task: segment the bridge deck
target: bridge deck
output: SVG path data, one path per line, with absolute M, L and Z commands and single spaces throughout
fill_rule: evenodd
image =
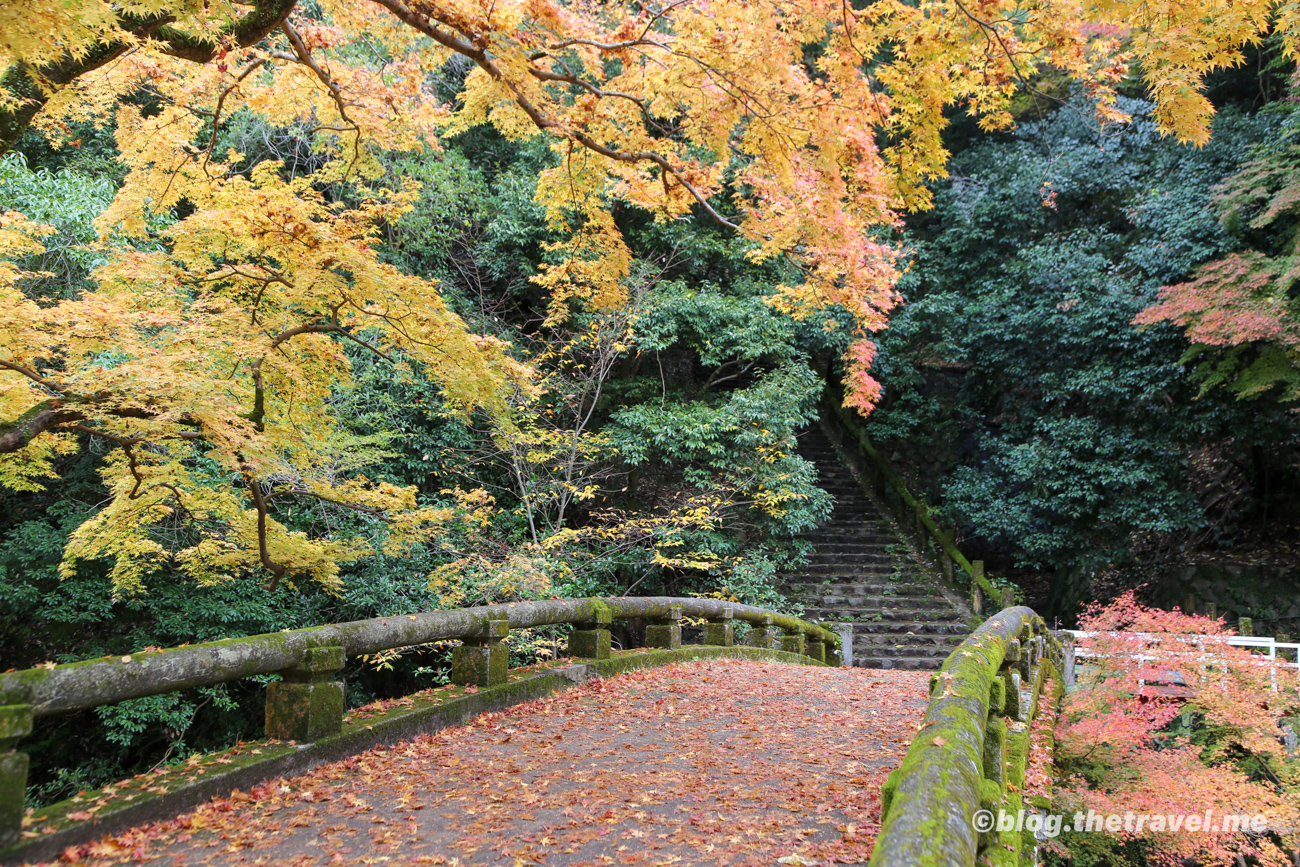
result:
M 926 675 L 914 672 L 821 668 L 735 660 L 711 660 L 625 674 L 478 719 L 474 723 L 369 752 L 203 806 L 170 822 L 144 827 L 65 853 L 83 864 L 158 861 L 171 865 L 284 864 L 521 864 L 766 865 L 795 853 L 807 861 L 866 862 L 878 828 L 880 783 L 901 760 L 926 708 Z

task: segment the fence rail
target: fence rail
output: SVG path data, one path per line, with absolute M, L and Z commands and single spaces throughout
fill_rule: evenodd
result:
M 1072 642 L 1067 649 L 1064 668 L 1064 680 L 1067 685 L 1074 685 L 1076 678 L 1076 660 L 1099 658 L 1106 655 L 1093 652 L 1079 644 L 1079 640 L 1093 638 L 1101 635 L 1122 636 L 1138 642 L 1152 642 L 1172 639 L 1192 645 L 1209 641 L 1249 650 L 1253 652 L 1260 651 L 1258 665 L 1279 666 L 1295 668 L 1300 675 L 1300 643 L 1277 641 L 1275 637 L 1242 635 L 1230 636 L 1190 634 L 1111 633 L 1077 630 L 1060 630 L 1064 634 L 1070 636 Z M 1156 661 L 1162 657 L 1146 656 L 1139 653 L 1134 658 Z M 1274 668 L 1273 689 L 1277 690 L 1276 668 Z M 1279 655 L 1279 651 L 1287 651 L 1286 655 Z
M 31 732 L 34 718 L 277 672 L 282 679 L 267 686 L 266 735 L 277 740 L 311 743 L 340 732 L 346 707 L 341 673 L 347 658 L 448 640 L 464 642 L 453 650 L 451 680 L 462 685 L 493 686 L 505 684 L 508 677 L 508 647 L 503 643 L 512 629 L 574 623 L 568 646 L 570 656 L 597 660 L 610 658 L 612 622 L 639 617 L 647 622 L 645 644 L 651 648 L 680 649 L 682 617 L 703 619 L 705 645 L 733 646 L 735 621 L 750 623 L 750 646 L 793 652 L 820 662 L 839 663 L 839 636 L 819 625 L 756 607 L 710 599 L 659 597 L 544 600 L 394 616 L 209 642 L 190 646 L 0 673 L 0 851 L 20 840 L 28 757 L 15 748 Z

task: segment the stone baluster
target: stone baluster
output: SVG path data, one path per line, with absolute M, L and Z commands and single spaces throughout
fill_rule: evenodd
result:
M 652 617 L 646 628 L 645 646 L 653 648 L 679 649 L 681 645 L 681 626 L 680 622 L 682 614 L 682 606 L 669 606 L 665 614 Z
M 943 576 L 946 582 L 952 583 L 954 576 L 954 562 L 949 552 L 949 546 L 955 547 L 956 535 L 956 529 L 940 530 L 941 538 L 949 545 L 939 545 L 940 563 Z
M 819 634 L 808 638 L 806 645 L 806 649 L 805 654 L 816 661 L 826 663 L 826 642 Z
M 704 637 L 703 641 L 705 645 L 729 647 L 734 645 L 734 612 L 732 608 L 724 608 L 719 614 L 709 618 L 704 630 Z
M 506 684 L 508 677 L 508 647 L 502 642 L 508 637 L 510 630 L 509 622 L 503 615 L 492 619 L 483 619 L 479 634 L 462 639 L 462 645 L 453 649 L 452 659 L 451 682 L 459 685 L 492 686 Z
M 33 708 L 30 704 L 0 705 L 0 850 L 18 842 L 21 837 L 21 826 L 25 803 L 25 790 L 28 772 L 29 759 L 27 755 L 15 749 L 21 739 L 31 733 L 33 722 Z
M 805 655 L 806 647 L 806 637 L 802 631 L 797 628 L 790 630 L 784 630 L 781 639 L 781 650 L 785 652 L 801 655 Z
M 772 615 L 763 615 L 761 621 L 751 624 L 751 629 L 748 639 L 748 645 L 755 647 L 769 649 L 774 648 L 776 641 L 775 630 L 772 625 Z
M 608 659 L 611 654 L 611 611 L 606 607 L 600 606 L 595 609 L 595 619 L 578 624 L 569 637 L 568 652 L 570 656 L 593 659 Z
M 345 649 L 339 645 L 308 648 L 297 666 L 280 671 L 283 681 L 268 684 L 265 719 L 266 736 L 277 740 L 311 742 L 341 732 L 345 706 L 344 684 L 340 675 L 346 659 Z

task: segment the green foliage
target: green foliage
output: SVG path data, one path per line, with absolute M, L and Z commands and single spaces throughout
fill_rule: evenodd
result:
M 18 210 L 33 221 L 54 228 L 55 232 L 44 239 L 45 251 L 19 263 L 22 268 L 46 273 L 25 289 L 30 295 L 51 302 L 71 297 L 86 286 L 86 276 L 105 259 L 97 247 L 99 239 L 92 220 L 111 202 L 117 187 L 110 178 L 92 176 L 72 170 L 29 169 L 26 158 L 20 153 L 10 153 L 0 158 L 0 210 Z
M 870 420 L 871 432 L 889 450 L 908 454 L 954 518 L 993 552 L 1004 552 L 1015 564 L 1078 573 L 1105 564 L 1130 561 L 1133 533 L 1186 531 L 1203 523 L 1199 505 L 1187 489 L 1187 455 L 1205 442 L 1231 439 L 1237 448 L 1285 439 L 1293 430 L 1281 412 L 1248 411 L 1229 400 L 1200 399 L 1180 360 L 1185 345 L 1172 327 L 1136 329 L 1131 320 L 1154 299 L 1156 289 L 1235 244 L 1206 208 L 1210 190 L 1274 124 L 1267 118 L 1222 113 L 1207 147 L 1194 150 L 1158 137 L 1142 103 L 1128 103 L 1134 123 L 1099 132 L 1073 109 L 1064 109 L 1042 122 L 1024 124 L 1009 138 L 985 138 L 953 158 L 951 179 L 936 191 L 936 211 L 912 222 L 915 263 L 902 285 L 909 302 L 884 331 L 876 374 L 887 387 L 887 398 Z M 1082 589 L 1058 587 L 1061 606 Z

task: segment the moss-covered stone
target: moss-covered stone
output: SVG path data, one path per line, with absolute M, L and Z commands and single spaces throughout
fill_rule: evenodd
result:
M 4 751 L 12 748 L 32 731 L 33 723 L 33 710 L 30 705 L 21 704 L 0 706 L 0 751 Z
M 0 752 L 0 850 L 15 843 L 20 839 L 24 809 L 25 790 L 29 761 L 27 756 L 20 751 Z
M 669 606 L 667 610 L 651 618 L 651 622 L 646 625 L 645 644 L 650 648 L 676 649 L 681 647 L 681 624 L 682 608 L 678 606 Z
M 728 607 L 717 615 L 709 618 L 704 628 L 703 642 L 705 645 L 729 647 L 734 645 L 735 640 L 734 625 L 734 612 Z
M 781 650 L 790 653 L 794 653 L 800 655 L 806 655 L 806 640 L 805 635 L 801 632 L 783 634 L 781 638 Z
M 1011 640 L 1008 644 L 1003 660 L 1002 666 L 1004 669 L 1012 667 L 1019 661 L 1021 654 L 1021 641 L 1017 638 Z
M 1027 723 L 1017 721 L 1006 724 L 1006 780 L 1009 789 L 1024 790 L 1029 744 L 1029 727 Z
M 299 682 L 317 682 L 321 680 L 331 679 L 330 675 L 343 669 L 346 661 L 346 652 L 342 646 L 319 646 L 306 649 L 300 661 L 294 666 L 281 672 L 284 679 Z
M 267 690 L 265 723 L 267 736 L 279 740 L 310 742 L 341 732 L 345 701 L 344 683 L 338 675 L 345 663 L 346 655 L 342 646 L 321 646 L 307 649 L 297 664 L 281 672 L 283 680 L 268 685 Z
M 994 676 L 991 681 L 990 685 L 989 702 L 989 710 L 990 714 L 1003 714 L 1006 703 L 1006 685 L 1003 676 Z
M 819 640 L 807 640 L 804 654 L 820 662 L 825 662 L 826 654 L 826 647 L 824 642 Z
M 603 609 L 614 619 L 664 616 L 674 608 L 691 617 L 715 617 L 728 608 L 738 620 L 771 624 L 837 643 L 836 635 L 803 620 L 750 606 L 714 599 L 654 597 L 612 597 L 599 599 L 552 599 L 386 617 L 210 642 L 179 648 L 110 657 L 13 672 L 0 672 L 0 704 L 32 704 L 36 716 L 86 709 L 131 699 L 219 683 L 281 671 L 297 664 L 308 649 L 323 646 L 342 646 L 349 657 L 475 635 L 485 617 L 509 620 L 511 627 L 519 629 L 558 623 L 582 623 L 592 620 Z
M 1001 788 L 1005 789 L 1006 737 L 1007 731 L 1006 722 L 1001 716 L 991 716 L 986 723 L 983 751 L 983 766 L 985 778 L 993 781 Z
M 1023 826 L 1022 814 L 1023 804 L 1022 797 L 1019 793 L 1008 792 L 1003 794 L 1002 817 L 1014 818 L 1014 822 L 1005 821 L 999 826 L 993 843 L 982 854 L 982 863 L 994 867 L 1017 867 L 1020 861 Z
M 450 679 L 454 685 L 497 686 L 506 683 L 508 679 L 509 659 L 508 648 L 502 643 L 510 631 L 509 620 L 496 616 L 487 616 L 481 620 L 480 628 L 472 635 L 465 637 L 462 645 L 453 649 Z
M 771 649 L 776 646 L 776 631 L 773 627 L 773 619 L 769 616 L 756 623 L 751 623 L 751 629 L 747 641 L 749 645 L 758 648 Z
M 998 834 L 996 821 L 1003 808 L 1003 792 L 998 783 L 986 778 L 980 784 L 978 800 L 978 807 L 979 811 L 985 811 L 993 817 L 994 823 L 989 826 L 988 830 L 979 830 L 978 835 L 978 849 L 986 849 L 996 841 Z
M 458 685 L 493 686 L 504 684 L 508 678 L 508 648 L 499 642 L 491 645 L 472 645 L 468 644 L 453 648 L 450 677 L 451 682 Z
M 568 642 L 568 654 L 574 658 L 606 659 L 610 656 L 612 644 L 611 630 L 604 628 L 594 628 L 592 629 L 575 629 L 570 635 Z
M 646 626 L 645 637 L 645 643 L 648 648 L 677 649 L 682 647 L 681 632 L 681 624 L 653 623 Z
M 887 816 L 901 777 L 901 769 L 896 769 L 891 772 L 882 786 L 881 793 L 881 820 L 882 824 Z
M 999 783 L 985 780 L 985 743 L 993 678 L 997 675 L 1022 625 L 1035 616 L 1029 608 L 1018 607 L 1005 610 L 981 624 L 946 661 L 932 684 L 931 699 L 921 734 L 914 740 L 898 770 L 896 786 L 871 860 L 872 867 L 969 865 L 975 862 L 980 840 L 971 820 L 977 808 L 990 804 L 996 815 L 1001 793 Z M 1005 743 L 998 740 L 998 722 L 994 723 L 993 743 Z
M 272 739 L 300 742 L 312 742 L 341 732 L 345 706 L 344 685 L 341 680 L 318 682 L 276 682 L 268 685 L 266 703 L 266 735 Z
M 1022 683 L 1019 671 L 1010 671 L 1003 674 L 1005 686 L 1004 715 L 1012 719 L 1021 719 L 1023 710 L 1021 706 L 1022 700 Z

